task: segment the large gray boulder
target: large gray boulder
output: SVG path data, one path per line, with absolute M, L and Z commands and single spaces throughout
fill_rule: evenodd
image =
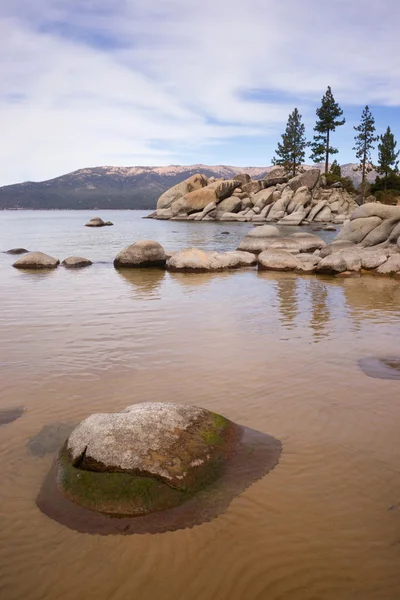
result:
M 60 263 L 59 259 L 50 256 L 44 253 L 40 252 L 30 252 L 25 254 L 15 262 L 12 266 L 16 268 L 25 269 L 49 269 L 56 268 Z
M 151 240 L 140 240 L 123 249 L 116 257 L 114 261 L 114 266 L 119 268 L 124 267 L 138 268 L 145 267 L 160 267 L 165 266 L 166 260 L 166 255 L 163 247 L 158 242 Z
M 232 269 L 256 264 L 256 259 L 255 255 L 247 252 L 236 251 L 219 253 L 211 251 L 205 251 L 194 248 L 186 248 L 175 253 L 168 259 L 167 268 L 172 271 L 194 272 L 217 271 L 227 269 Z
M 298 268 L 300 268 L 301 264 L 297 257 L 293 256 L 291 253 L 284 250 L 269 249 L 260 253 L 258 257 L 258 269 L 261 270 L 284 271 L 292 271 Z
M 388 260 L 378 267 L 376 271 L 379 274 L 392 275 L 396 274 L 400 274 L 400 253 L 398 254 L 394 254 L 388 258 Z
M 253 196 L 252 200 L 254 205 L 262 210 L 266 206 L 272 203 L 273 201 L 274 188 L 270 187 L 270 188 L 265 189 L 258 192 Z
M 239 245 L 238 250 L 245 251 L 258 254 L 268 248 L 273 238 L 278 238 L 280 235 L 279 229 L 271 225 L 257 226 L 249 232 L 242 240 Z
M 219 477 L 221 471 L 239 437 L 239 428 L 226 418 L 204 409 L 193 406 L 154 402 L 130 406 L 120 413 L 94 414 L 83 421 L 72 431 L 60 453 L 58 463 L 59 472 L 58 477 L 60 490 L 70 500 L 94 511 L 121 516 L 146 514 L 180 505 L 192 495 Z
M 206 206 L 212 202 L 217 203 L 218 201 L 215 189 L 213 189 L 212 185 L 191 192 L 173 202 L 171 206 L 172 212 L 174 217 L 183 214 L 188 215 L 194 212 L 202 211 Z
M 394 206 L 386 205 L 378 203 L 368 203 L 362 205 L 355 209 L 349 219 L 354 220 L 361 218 L 378 217 L 382 219 L 387 219 L 398 218 L 400 221 L 400 206 Z
M 330 274 L 334 274 L 341 273 L 347 270 L 347 265 L 345 259 L 339 254 L 332 254 L 322 259 L 317 265 L 316 268 L 317 272 Z
M 157 209 L 162 209 L 169 208 L 173 202 L 193 191 L 201 188 L 207 186 L 208 182 L 207 178 L 204 175 L 196 174 L 167 190 L 159 197 L 157 204 Z
M 313 190 L 316 186 L 319 181 L 321 174 L 320 170 L 315 168 L 307 170 L 293 178 L 289 180 L 288 184 L 290 188 L 294 191 L 303 186 L 306 186 L 309 190 Z
M 338 240 L 349 241 L 353 243 L 359 243 L 373 230 L 382 223 L 382 219 L 377 216 L 371 216 L 369 217 L 346 221 L 341 230 L 335 239 Z
M 386 219 L 376 227 L 362 240 L 361 244 L 364 246 L 374 246 L 387 241 L 390 239 L 391 233 L 400 220 L 400 213 L 398 218 L 394 218 Z M 352 221 L 353 223 L 356 221 Z
M 231 196 L 234 191 L 240 186 L 240 182 L 234 179 L 232 180 L 225 180 L 208 185 L 206 189 L 213 189 L 215 192 L 218 201 L 223 200 Z
M 290 236 L 300 247 L 300 252 L 312 252 L 316 250 L 320 250 L 327 246 L 326 242 L 319 237 L 313 234 L 306 232 L 296 232 Z
M 250 182 L 251 180 L 251 178 L 249 174 L 244 173 L 240 173 L 240 174 L 235 175 L 233 179 L 239 182 L 240 185 L 243 185 Z
M 230 198 L 227 198 L 218 203 L 217 209 L 221 214 L 226 213 L 236 213 L 240 211 L 242 206 L 242 201 L 239 197 L 235 196 L 231 196 Z

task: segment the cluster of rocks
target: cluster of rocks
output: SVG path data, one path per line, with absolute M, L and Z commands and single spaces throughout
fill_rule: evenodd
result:
M 370 203 L 358 207 L 344 224 L 336 239 L 329 245 L 319 237 L 309 232 L 299 233 L 283 236 L 276 225 L 257 225 L 243 239 L 236 250 L 223 252 L 206 251 L 195 248 L 186 248 L 177 252 L 167 253 L 160 243 L 153 240 L 140 240 L 123 249 L 115 258 L 114 263 L 115 268 L 165 268 L 171 271 L 214 271 L 258 265 L 259 270 L 292 271 L 300 273 L 329 273 L 333 274 L 365 272 L 375 272 L 379 274 L 400 275 L 400 207 L 387 206 L 377 203 Z M 59 260 L 39 252 L 30 252 L 18 259 L 12 266 L 23 269 L 54 268 L 58 266 Z M 82 267 L 91 264 L 89 260 L 78 257 L 70 257 L 63 261 L 63 265 L 70 268 Z
M 309 169 L 294 177 L 288 178 L 283 167 L 274 167 L 263 180 L 252 180 L 248 174 L 239 174 L 231 180 L 208 178 L 201 174 L 195 175 L 169 189 L 160 196 L 157 205 L 157 210 L 148 218 L 197 221 L 238 221 L 259 223 L 274 222 L 284 225 L 297 225 L 308 224 L 312 222 L 323 223 L 331 222 L 341 224 L 356 207 L 356 196 L 347 192 L 339 182 L 328 187 L 319 169 Z
M 60 260 L 44 253 L 35 251 L 33 252 L 23 251 L 26 253 L 11 266 L 21 269 L 52 269 L 57 268 L 60 264 Z M 92 265 L 92 262 L 88 259 L 81 257 L 72 256 L 63 260 L 61 264 L 63 266 L 70 269 L 81 268 Z M 8 251 L 11 254 L 16 254 L 16 252 Z

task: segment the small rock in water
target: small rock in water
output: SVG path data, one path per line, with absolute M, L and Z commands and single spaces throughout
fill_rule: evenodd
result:
M 4 252 L 7 254 L 13 255 L 17 255 L 22 254 L 30 252 L 29 251 L 23 248 L 14 248 Z
M 228 235 L 231 233 L 228 231 L 223 231 L 222 230 L 221 235 Z
M 89 227 L 102 227 L 106 226 L 106 224 L 101 218 L 97 217 L 93 218 L 84 226 Z
M 92 262 L 88 259 L 80 257 L 76 257 L 72 256 L 74 257 L 69 257 L 62 261 L 61 265 L 67 268 L 81 268 L 92 265 Z
M 110 221 L 106 221 L 105 224 L 105 226 L 113 226 L 114 224 Z
M 4 425 L 12 422 L 21 417 L 24 411 L 24 407 L 13 407 L 15 408 L 10 408 L 0 409 L 0 425 Z

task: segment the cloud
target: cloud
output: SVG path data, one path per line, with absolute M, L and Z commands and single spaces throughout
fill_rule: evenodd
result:
M 290 111 L 297 105 L 307 124 L 312 128 L 316 106 L 329 83 L 341 105 L 360 107 L 366 103 L 379 106 L 398 106 L 400 102 L 400 66 L 397 60 L 400 48 L 396 25 L 400 16 L 400 6 L 392 0 L 373 5 L 365 0 L 334 0 L 324 10 L 316 0 L 273 2 L 269 0 L 209 0 L 184 2 L 180 0 L 128 0 L 118 3 L 108 0 L 15 0 L 0 8 L 0 35 L 5 42 L 1 64 L 0 122 L 3 143 L 1 153 L 3 184 L 26 179 L 44 179 L 79 167 L 102 164 L 154 164 L 185 163 L 189 157 L 199 163 L 216 156 L 222 162 L 250 163 L 245 156 L 264 139 L 266 151 L 257 162 L 264 165 L 270 157 Z

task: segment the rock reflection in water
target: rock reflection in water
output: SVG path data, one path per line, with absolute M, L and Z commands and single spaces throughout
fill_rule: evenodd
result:
M 137 296 L 141 297 L 145 297 L 148 299 L 155 299 L 160 297 L 158 293 L 166 276 L 166 273 L 164 269 L 154 268 L 126 268 L 117 270 L 118 275 L 133 287 Z
M 55 461 L 44 482 L 37 498 L 37 505 L 44 514 L 56 521 L 78 532 L 107 535 L 112 534 L 132 534 L 159 533 L 192 527 L 209 521 L 225 511 L 233 499 L 273 469 L 278 463 L 282 448 L 280 441 L 271 436 L 255 430 L 244 427 L 243 434 L 236 453 L 227 464 L 220 478 L 179 507 L 143 516 L 115 518 L 86 509 L 68 500 L 59 490 L 56 483 L 57 465 Z

